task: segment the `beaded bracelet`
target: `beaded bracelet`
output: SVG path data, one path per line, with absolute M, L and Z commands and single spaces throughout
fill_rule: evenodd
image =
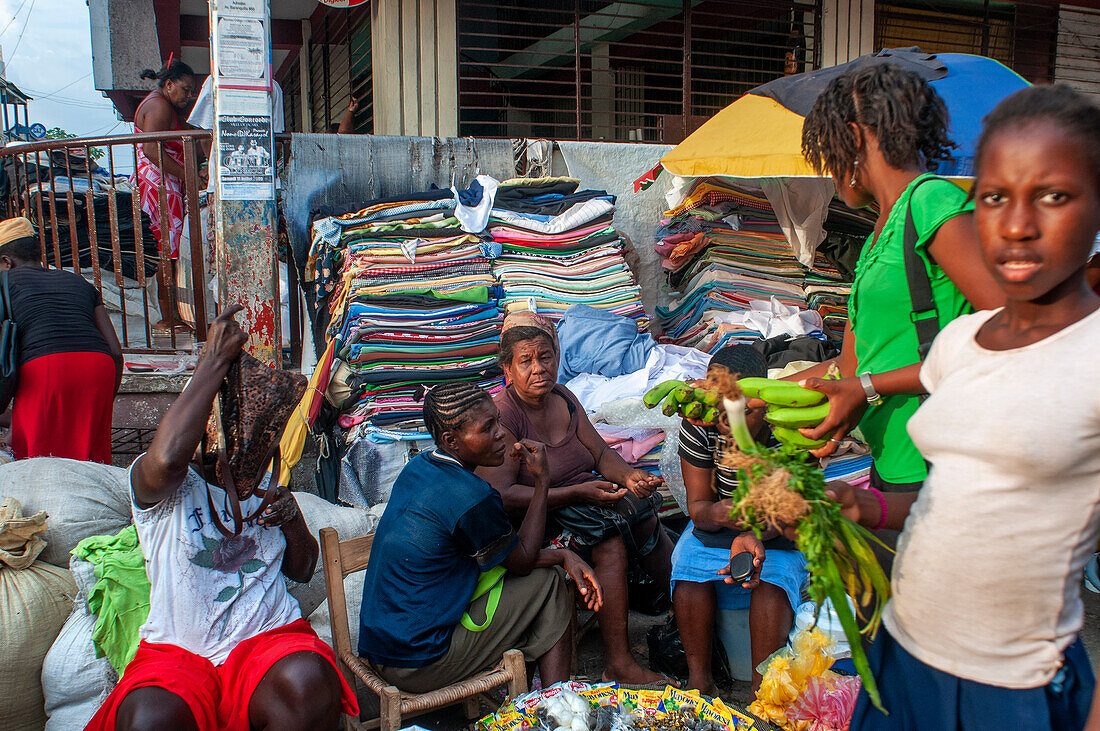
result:
M 881 491 L 874 487 L 868 486 L 865 489 L 873 493 L 878 499 L 880 506 L 880 520 L 873 530 L 877 531 L 881 530 L 886 526 L 888 511 L 887 503 L 884 496 Z

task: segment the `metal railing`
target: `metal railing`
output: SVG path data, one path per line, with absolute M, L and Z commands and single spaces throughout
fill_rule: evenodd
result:
M 203 129 L 87 138 L 69 138 L 0 147 L 0 162 L 7 177 L 7 196 L 0 204 L 5 217 L 26 216 L 35 224 L 45 265 L 69 269 L 91 280 L 109 308 L 125 352 L 151 355 L 191 351 L 204 340 L 208 323 L 207 294 L 213 272 L 208 269 L 200 207 L 201 186 L 198 171 L 201 144 L 210 140 L 211 133 Z M 153 316 L 168 317 L 151 295 L 149 285 L 163 264 L 155 235 L 142 208 L 140 192 L 132 174 L 138 168 L 138 149 L 151 143 L 155 147 L 148 159 L 162 169 L 168 143 L 182 145 L 185 176 L 181 182 L 185 219 L 180 259 L 187 264 L 176 271 L 168 304 L 174 315 L 190 320 L 192 334 L 154 328 Z M 299 301 L 295 268 L 291 262 L 288 277 L 291 311 L 291 350 L 294 363 L 300 358 L 301 320 L 295 308 Z M 171 229 L 166 188 L 163 179 L 158 189 L 159 229 L 166 238 Z M 278 138 L 276 160 L 289 150 L 286 137 Z

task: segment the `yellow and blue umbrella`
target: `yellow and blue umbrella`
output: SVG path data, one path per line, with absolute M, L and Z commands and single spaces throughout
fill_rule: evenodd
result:
M 970 176 L 982 118 L 1008 95 L 1029 85 L 1027 81 L 997 61 L 981 56 L 951 53 L 934 55 L 911 49 L 886 49 L 841 65 L 781 78 L 751 90 L 709 120 L 661 159 L 660 166 L 674 174 L 687 177 L 720 176 L 743 178 L 776 177 L 818 177 L 801 154 L 802 125 L 816 98 L 830 81 L 849 70 L 889 62 L 921 74 L 945 101 L 950 115 L 949 137 L 958 145 L 953 162 L 941 165 L 937 172 L 946 176 Z M 636 188 L 646 187 L 655 170 L 638 180 Z

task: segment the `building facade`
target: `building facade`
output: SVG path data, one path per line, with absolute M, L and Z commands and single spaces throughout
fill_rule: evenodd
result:
M 337 9 L 309 0 L 272 0 L 273 68 L 283 89 L 287 131 L 323 133 L 340 121 L 353 95 L 359 103 L 353 119 L 359 133 L 663 142 L 676 143 L 746 90 L 783 75 L 833 65 L 881 48 L 917 46 L 925 51 L 973 53 L 994 57 L 1033 82 L 1066 82 L 1100 98 L 1100 7 L 1095 0 L 1078 0 L 1079 4 L 977 0 L 477 0 L 372 0 L 353 8 Z M 96 84 L 128 120 L 149 86 L 137 78 L 142 68 L 157 66 L 173 52 L 203 74 L 209 71 L 209 34 L 205 0 L 89 0 Z

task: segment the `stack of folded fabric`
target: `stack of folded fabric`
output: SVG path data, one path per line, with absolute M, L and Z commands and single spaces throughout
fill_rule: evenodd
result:
M 713 352 L 724 345 L 763 337 L 763 332 L 724 314 L 751 309 L 755 300 L 791 307 L 816 310 L 827 323 L 827 330 L 842 334 L 847 315 L 848 284 L 839 269 L 823 255 L 816 258 L 812 269 L 799 263 L 779 224 L 774 210 L 765 195 L 719 178 L 701 178 L 690 184 L 681 203 L 665 213 L 655 234 L 657 251 L 662 257 L 675 296 L 667 308 L 658 308 L 667 341 Z
M 860 447 L 851 452 L 841 455 L 831 457 L 823 459 L 823 468 L 826 481 L 838 480 L 848 482 L 870 475 L 873 460 L 867 447 L 860 445 Z
M 826 238 L 818 247 L 814 267 L 807 275 L 806 290 L 809 307 L 821 313 L 826 329 L 838 339 L 842 336 L 848 320 L 847 305 L 857 260 L 867 238 L 873 230 L 878 211 L 869 209 L 852 210 L 835 198 L 831 203 L 825 223 Z
M 655 428 L 627 427 L 618 426 L 597 422 L 594 426 L 599 434 L 610 447 L 619 453 L 630 466 L 658 476 L 662 475 L 660 464 L 662 452 L 667 442 L 664 430 Z M 658 514 L 665 519 L 683 513 L 670 489 L 663 484 L 659 491 L 662 501 Z
M 311 257 L 315 263 L 318 300 L 326 302 L 331 315 L 328 338 L 336 341 L 336 356 L 347 366 L 342 370 L 350 394 L 341 408 L 344 425 L 357 425 L 356 434 L 411 439 L 424 437 L 421 409 L 426 387 L 445 380 L 470 379 L 490 391 L 501 388 L 502 378 L 496 359 L 502 322 L 498 288 L 489 262 L 496 249 L 462 230 L 455 216 L 455 199 L 450 191 L 432 191 L 369 204 L 356 213 L 316 220 L 313 225 L 314 242 Z
M 633 467 L 660 475 L 659 461 L 660 449 L 666 439 L 662 429 L 616 426 L 604 423 L 596 423 L 595 428 L 605 442 L 622 456 L 627 463 Z
M 574 304 L 585 304 L 631 318 L 641 330 L 648 329 L 648 319 L 641 301 L 640 290 L 623 254 L 623 241 L 613 226 L 614 197 L 603 191 L 578 190 L 578 180 L 566 178 L 520 179 L 505 181 L 497 190 L 489 226 L 492 241 L 501 246 L 502 252 L 493 262 L 493 270 L 503 286 L 502 304 L 507 310 L 534 309 L 556 321 Z
M 699 347 L 710 352 L 732 341 L 758 339 L 763 333 L 736 322 L 724 322 L 723 313 L 748 309 L 753 300 L 769 300 L 773 297 L 783 304 L 805 309 L 804 271 L 784 236 L 769 202 L 762 194 L 738 188 L 721 179 L 703 178 L 694 182 L 679 205 L 665 213 L 655 234 L 663 267 L 668 271 L 670 285 L 678 296 L 665 308 L 659 308 L 666 339 L 677 344 Z
M 821 315 L 825 330 L 835 340 L 841 340 L 848 321 L 847 304 L 851 288 L 851 284 L 830 260 L 820 252 L 815 256 L 814 266 L 806 272 L 804 285 L 805 289 L 807 308 L 815 310 Z

